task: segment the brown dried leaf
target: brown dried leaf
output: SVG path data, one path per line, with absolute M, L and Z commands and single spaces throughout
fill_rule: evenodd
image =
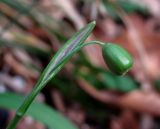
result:
M 134 91 L 132 92 L 131 92 L 127 94 L 120 97 L 119 98 L 117 102 L 118 105 L 122 107 L 126 108 L 139 112 L 143 113 L 147 113 L 155 115 L 160 116 L 160 97 L 157 93 L 153 92 L 146 92 L 138 91 Z

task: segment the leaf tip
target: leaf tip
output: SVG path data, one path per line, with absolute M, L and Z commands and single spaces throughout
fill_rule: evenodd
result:
M 94 25 L 96 25 L 96 21 L 94 21 L 90 22 Z

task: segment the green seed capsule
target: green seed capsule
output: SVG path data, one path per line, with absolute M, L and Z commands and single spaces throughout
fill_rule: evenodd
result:
M 112 72 L 116 74 L 121 75 L 125 74 L 132 66 L 133 64 L 133 60 L 131 56 L 125 49 L 118 45 L 110 43 L 108 43 L 104 45 L 102 49 L 102 51 L 103 57 L 107 65 Z

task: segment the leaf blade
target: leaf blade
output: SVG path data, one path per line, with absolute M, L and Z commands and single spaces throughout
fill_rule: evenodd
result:
M 27 112 L 27 115 L 29 115 L 35 119 L 39 121 L 47 126 L 52 129 L 77 129 L 77 127 L 68 120 L 61 114 L 57 112 L 57 111 L 46 105 L 42 103 L 38 102 L 34 102 L 31 106 Z M 20 104 L 23 100 L 24 97 L 16 94 L 10 93 L 3 93 L 1 94 L 0 95 L 0 107 L 8 109 L 13 110 L 17 109 Z
M 92 22 L 88 24 L 79 31 L 73 35 L 71 39 L 66 42 L 64 46 L 60 49 L 59 50 L 51 60 L 50 62 L 45 69 L 40 78 L 38 84 L 41 84 L 41 86 L 46 84 L 55 74 L 56 73 L 59 71 L 63 67 L 59 67 L 59 65 L 63 66 L 59 63 L 65 62 L 65 57 L 68 57 L 66 56 L 72 54 L 72 52 L 75 48 L 79 46 L 85 41 L 92 31 L 96 24 L 94 20 L 93 22 Z M 58 71 L 56 69 L 56 68 L 60 68 L 59 69 Z M 54 70 L 56 71 L 55 73 L 54 74 Z M 67 59 L 68 61 L 68 58 Z

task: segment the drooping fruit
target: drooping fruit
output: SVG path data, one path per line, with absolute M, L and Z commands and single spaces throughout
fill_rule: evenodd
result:
M 112 72 L 116 74 L 121 75 L 125 74 L 132 66 L 133 64 L 133 60 L 131 56 L 125 49 L 118 45 L 112 43 L 108 43 L 103 46 L 102 51 L 103 57 L 107 65 Z

